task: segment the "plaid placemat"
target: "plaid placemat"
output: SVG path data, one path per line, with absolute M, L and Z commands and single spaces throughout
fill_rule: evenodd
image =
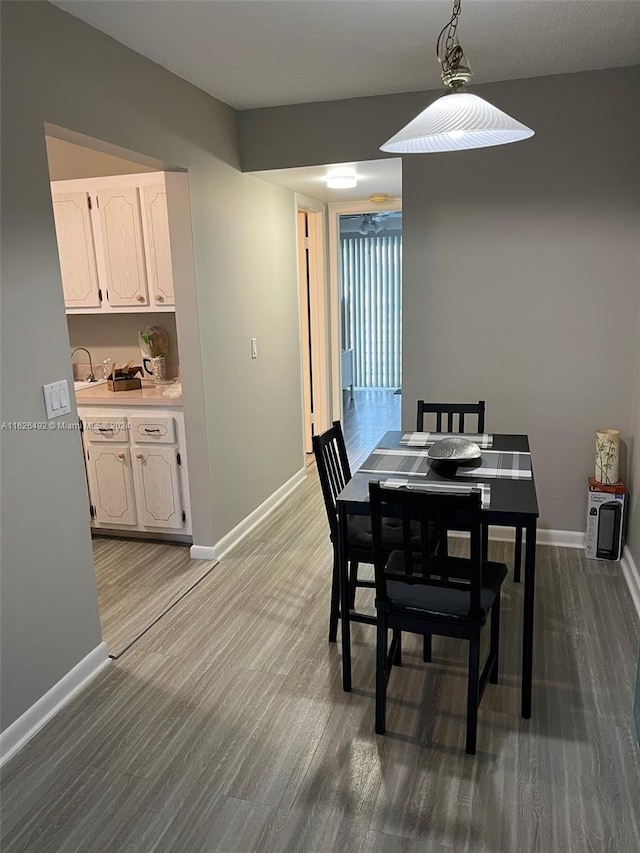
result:
M 459 494 L 464 495 L 469 494 L 472 490 L 477 489 L 481 491 L 481 506 L 483 510 L 489 508 L 491 499 L 491 488 L 490 484 L 484 483 L 439 483 L 410 481 L 406 479 L 402 479 L 390 478 L 380 484 L 387 488 L 406 488 L 412 490 L 434 493 Z
M 426 477 L 429 471 L 429 461 L 427 457 L 427 450 L 395 449 L 375 448 L 359 470 L 360 472 L 376 474 L 386 474 L 391 475 L 399 473 L 404 474 L 409 474 Z
M 458 467 L 455 477 L 475 477 L 509 479 L 532 479 L 531 454 L 527 452 L 512 452 L 492 450 L 484 450 L 479 464 L 472 467 Z
M 493 446 L 493 435 L 489 434 L 475 434 L 463 433 L 463 434 L 423 432 L 412 432 L 404 434 L 399 443 L 404 446 L 415 447 L 430 447 L 436 442 L 446 438 L 457 437 L 463 438 L 476 443 L 481 448 L 489 448 Z
M 528 452 L 487 450 L 483 451 L 481 460 L 477 464 L 471 465 L 457 466 L 455 473 L 456 479 L 476 478 L 532 479 L 531 456 Z M 404 448 L 400 449 L 376 448 L 365 461 L 359 472 L 380 475 L 410 475 L 424 478 L 429 474 L 431 461 L 427 456 L 428 450 Z

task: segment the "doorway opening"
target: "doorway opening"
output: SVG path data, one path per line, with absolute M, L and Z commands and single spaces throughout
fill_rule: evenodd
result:
M 201 357 L 193 335 L 179 336 L 174 292 L 186 293 L 194 286 L 187 174 L 145 157 L 61 128 L 45 125 L 44 129 L 71 364 L 86 478 L 87 518 L 90 524 L 101 630 L 111 657 L 117 658 L 199 582 L 218 561 L 190 559 L 193 529 L 188 454 L 182 393 L 180 361 Z M 151 364 L 161 362 L 162 374 L 147 375 L 141 350 L 144 333 L 153 330 L 145 344 L 155 347 Z M 129 363 L 132 379 L 119 380 Z M 195 465 L 194 482 L 201 476 Z M 198 439 L 192 453 L 197 459 Z
M 399 209 L 373 213 L 340 214 L 339 234 L 342 354 L 351 353 L 348 384 L 343 377 L 343 387 L 396 389 L 401 388 L 402 317 L 402 213 Z
M 340 360 L 340 384 L 334 387 L 334 406 L 341 411 L 348 452 L 352 463 L 358 463 L 384 432 L 401 427 L 402 348 L 402 206 L 399 198 L 389 198 L 383 206 L 371 202 L 330 205 L 332 280 L 332 290 L 335 308 L 332 319 L 333 328 L 338 330 L 339 339 L 333 350 Z

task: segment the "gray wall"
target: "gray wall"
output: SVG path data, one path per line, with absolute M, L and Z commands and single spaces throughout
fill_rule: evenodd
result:
M 47 136 L 46 143 L 50 179 L 53 181 L 125 174 L 135 174 L 153 171 L 152 167 L 99 151 L 86 148 L 63 139 Z
M 638 224 L 639 220 L 638 165 L 640 126 L 638 111 L 630 108 L 640 95 L 640 67 L 481 85 L 474 90 L 536 130 L 534 139 L 509 146 L 441 155 L 416 155 L 403 157 L 403 426 L 413 425 L 416 398 L 450 400 L 487 399 L 489 430 L 530 434 L 543 528 L 584 531 L 586 479 L 594 470 L 594 431 L 602 426 L 619 428 L 628 441 L 638 333 Z M 379 145 L 434 98 L 425 93 L 249 111 L 239 115 L 244 168 L 249 170 L 380 158 Z
M 191 471 L 211 470 L 211 482 L 203 484 L 203 501 L 214 495 L 212 526 L 217 541 L 302 467 L 302 433 L 294 210 L 293 194 L 240 173 L 236 118 L 234 111 L 48 3 L 2 2 L 2 417 L 6 422 L 43 420 L 41 384 L 72 375 L 48 181 L 44 121 L 189 170 L 199 317 L 197 330 L 201 341 L 208 459 L 189 458 Z M 7 727 L 101 641 L 79 438 L 76 432 L 2 432 L 2 725 Z M 250 361 L 249 337 L 258 336 L 260 357 Z

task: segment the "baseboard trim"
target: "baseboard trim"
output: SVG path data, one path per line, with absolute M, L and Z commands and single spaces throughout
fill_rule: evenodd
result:
M 584 549 L 585 545 L 585 533 L 580 531 L 545 529 L 538 529 L 536 540 L 537 544 L 580 549 Z
M 212 560 L 217 559 L 215 547 L 211 546 L 192 545 L 190 549 L 190 557 L 193 559 Z
M 306 469 L 302 468 L 238 525 L 216 543 L 214 550 L 217 558 L 222 558 L 232 548 L 237 544 L 257 525 L 262 521 L 302 483 L 306 476 Z
M 92 651 L 68 672 L 48 691 L 4 731 L 0 735 L 0 767 L 20 750 L 37 732 L 82 690 L 86 687 L 111 660 L 108 655 L 107 645 L 103 642 Z
M 634 561 L 633 557 L 628 546 L 625 545 L 620 563 L 624 576 L 630 591 L 633 602 L 639 617 L 640 617 L 640 572 Z
M 546 545 L 558 547 L 577 548 L 579 549 L 584 548 L 585 536 L 584 532 L 563 530 L 543 529 L 537 529 L 536 542 L 537 545 Z M 511 542 L 515 542 L 515 528 L 509 527 L 489 525 L 489 536 L 494 541 Z M 450 536 L 460 536 L 468 538 L 468 533 L 456 533 L 451 530 Z

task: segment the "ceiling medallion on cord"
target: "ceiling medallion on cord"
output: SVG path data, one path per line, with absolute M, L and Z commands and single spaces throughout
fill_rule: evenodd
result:
M 442 67 L 441 78 L 451 91 L 440 97 L 380 147 L 382 151 L 401 154 L 452 151 L 494 146 L 523 140 L 534 135 L 534 131 L 477 96 L 464 91 L 464 86 L 470 81 L 472 73 L 456 34 L 460 12 L 461 0 L 454 0 L 452 16 L 438 36 L 436 47 L 436 54 Z

